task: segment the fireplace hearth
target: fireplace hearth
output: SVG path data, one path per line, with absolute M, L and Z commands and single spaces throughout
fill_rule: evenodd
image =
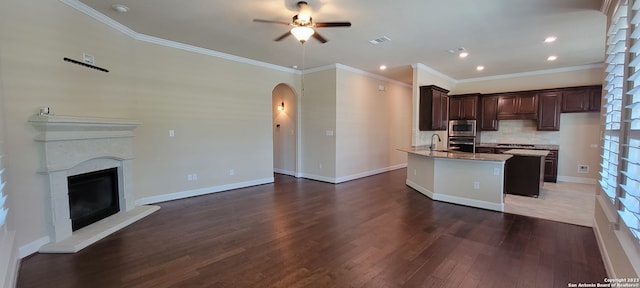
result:
M 34 115 L 28 121 L 39 131 L 35 140 L 41 148 L 42 156 L 40 173 L 48 179 L 48 190 L 45 197 L 49 202 L 47 224 L 50 243 L 41 247 L 38 251 L 48 253 L 74 253 L 120 229 L 156 211 L 159 207 L 150 205 L 136 206 L 133 191 L 133 130 L 141 123 L 133 120 L 49 115 Z M 95 176 L 105 172 L 111 175 L 99 180 L 87 180 L 87 175 Z M 85 204 L 98 207 L 92 212 L 87 212 L 87 207 L 78 206 L 74 204 Z M 94 193 L 103 188 L 110 191 Z M 74 179 L 80 181 L 73 184 Z

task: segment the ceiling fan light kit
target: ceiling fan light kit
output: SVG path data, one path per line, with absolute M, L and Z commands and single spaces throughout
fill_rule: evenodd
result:
M 299 41 L 303 43 L 307 41 L 315 32 L 312 28 L 305 26 L 301 26 L 299 27 L 295 27 L 291 29 L 291 34 Z
M 313 22 L 311 15 L 311 8 L 306 1 L 299 1 L 297 4 L 298 14 L 293 16 L 292 20 L 289 24 L 289 22 L 270 20 L 255 19 L 252 21 L 257 22 L 279 24 L 287 25 L 294 27 L 288 32 L 273 40 L 275 41 L 280 41 L 292 34 L 299 42 L 304 43 L 312 36 L 322 43 L 326 43 L 328 40 L 317 33 L 313 28 L 338 27 L 351 27 L 351 22 Z

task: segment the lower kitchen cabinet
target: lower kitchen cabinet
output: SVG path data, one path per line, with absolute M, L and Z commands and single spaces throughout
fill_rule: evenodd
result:
M 504 192 L 508 194 L 530 196 L 538 198 L 540 190 L 543 185 L 543 169 L 544 162 L 541 160 L 545 157 L 531 156 L 524 156 L 514 155 L 512 158 L 508 159 L 505 165 L 505 171 Z
M 544 173 L 543 177 L 545 182 L 557 182 L 558 164 L 558 150 L 538 149 L 537 150 L 549 150 L 549 154 L 545 158 L 544 163 Z M 479 153 L 500 154 L 504 152 L 515 148 L 513 147 L 509 148 L 485 147 L 475 147 L 475 152 Z M 532 149 L 536 150 L 535 148 L 527 148 Z
M 481 153 L 496 154 L 495 151 L 495 149 L 491 147 L 476 147 L 475 150 L 476 153 Z
M 553 183 L 557 182 L 558 160 L 558 150 L 550 150 L 549 154 L 545 157 L 544 170 L 544 181 L 547 182 L 553 182 Z

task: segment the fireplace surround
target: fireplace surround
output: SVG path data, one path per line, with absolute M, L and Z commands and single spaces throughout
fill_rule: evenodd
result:
M 118 230 L 156 211 L 160 207 L 148 205 L 136 207 L 133 189 L 133 163 L 134 159 L 133 146 L 134 129 L 141 124 L 137 120 L 86 117 L 49 115 L 34 115 L 28 120 L 38 131 L 35 139 L 40 151 L 41 167 L 38 172 L 46 177 L 48 186 L 45 195 L 47 206 L 47 230 L 50 242 L 39 249 L 40 252 L 59 253 L 74 253 Z M 73 232 L 69 206 L 68 177 L 113 168 L 117 171 L 118 200 L 120 212 Z

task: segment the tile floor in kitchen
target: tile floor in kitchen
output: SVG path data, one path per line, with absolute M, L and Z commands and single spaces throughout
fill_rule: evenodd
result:
M 505 212 L 510 213 L 540 218 L 584 226 L 592 227 L 594 210 L 596 185 L 565 182 L 561 182 L 555 183 L 545 182 L 538 198 L 507 194 L 505 198 Z

